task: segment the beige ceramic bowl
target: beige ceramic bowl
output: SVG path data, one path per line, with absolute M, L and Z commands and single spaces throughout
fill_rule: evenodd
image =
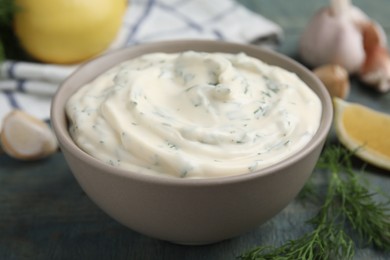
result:
M 96 59 L 81 67 L 65 81 L 56 94 L 52 102 L 51 118 L 53 127 L 66 160 L 78 182 L 91 199 L 106 213 L 124 225 L 143 234 L 156 238 L 184 244 L 205 244 L 219 241 L 239 235 L 267 221 L 283 209 L 299 192 L 310 175 L 318 158 L 331 125 L 332 115 L 332 107 L 331 100 L 325 88 L 307 69 L 290 59 L 279 54 L 252 46 L 210 41 L 176 41 L 141 45 L 118 51 Z M 320 127 L 312 140 L 299 152 L 280 163 L 259 171 L 238 176 L 209 179 L 179 179 L 145 175 L 112 167 L 93 158 L 77 147 L 70 137 L 64 107 L 69 97 L 80 87 L 111 67 L 121 62 L 146 53 L 157 52 L 180 52 L 186 50 L 213 52 L 226 52 L 233 53 L 244 52 L 250 56 L 256 57 L 270 64 L 277 65 L 295 73 L 311 87 L 321 100 L 323 109 Z

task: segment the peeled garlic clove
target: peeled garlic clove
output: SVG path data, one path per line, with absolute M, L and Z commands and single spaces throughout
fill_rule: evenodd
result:
M 338 65 L 333 64 L 329 64 L 317 68 L 313 70 L 314 74 L 320 79 L 328 90 L 330 95 L 333 97 L 338 97 L 344 99 L 346 99 L 349 94 L 350 88 L 349 75 L 347 71 L 342 67 Z
M 5 152 L 12 157 L 23 160 L 31 160 L 44 158 L 56 151 L 58 147 L 57 141 L 53 133 L 46 123 L 20 110 L 14 110 L 7 115 L 4 119 L 1 133 L 0 135 L 2 146 Z
M 386 93 L 384 92 L 390 91 L 390 58 L 388 53 L 386 49 L 382 48 L 377 48 L 374 52 L 373 51 L 366 60 L 365 64 L 364 64 L 360 73 L 360 79 L 364 82 L 381 92 Z
M 375 23 L 366 24 L 363 28 L 363 41 L 364 47 L 366 54 L 366 58 L 364 63 L 361 68 L 360 73 L 360 77 L 362 81 L 372 86 L 381 92 L 386 92 L 390 90 L 390 57 L 387 48 L 382 45 L 381 32 L 380 28 Z
M 386 48 L 386 42 L 383 42 L 387 39 L 383 39 L 383 29 L 380 25 L 375 22 L 371 22 L 364 24 L 361 28 L 363 40 L 363 47 L 368 58 L 370 56 L 371 52 L 374 52 L 377 48 L 381 47 Z

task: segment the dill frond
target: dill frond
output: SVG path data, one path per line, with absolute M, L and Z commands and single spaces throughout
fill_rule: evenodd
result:
M 312 231 L 294 240 L 289 240 L 280 247 L 264 246 L 259 246 L 239 256 L 240 260 L 260 260 L 277 259 L 281 260 L 310 259 L 343 259 L 353 259 L 356 246 L 373 246 L 381 250 L 390 251 L 390 213 L 388 196 L 384 196 L 388 200 L 384 202 L 379 202 L 374 198 L 377 194 L 370 191 L 368 183 L 363 182 L 363 172 L 358 173 L 353 169 L 351 159 L 354 153 L 349 151 L 342 147 L 334 145 L 325 147 L 315 169 L 323 174 L 325 170 L 328 174 L 328 184 L 326 194 L 322 200 L 322 204 L 317 214 L 306 222 L 313 226 Z M 312 199 L 319 195 L 311 182 L 304 193 L 303 198 Z M 357 237 L 358 243 L 353 239 Z

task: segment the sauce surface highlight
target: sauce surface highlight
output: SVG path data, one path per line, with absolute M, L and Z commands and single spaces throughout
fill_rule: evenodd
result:
M 217 177 L 249 173 L 280 162 L 297 152 L 309 142 L 319 127 L 321 116 L 321 104 L 319 99 L 311 89 L 294 74 L 278 67 L 268 65 L 261 61 L 243 54 L 207 53 L 189 51 L 174 54 L 158 53 L 148 54 L 122 63 L 109 70 L 78 90 L 69 100 L 66 107 L 66 112 L 70 122 L 69 131 L 76 144 L 90 155 L 111 165 L 142 173 L 185 178 L 200 178 Z

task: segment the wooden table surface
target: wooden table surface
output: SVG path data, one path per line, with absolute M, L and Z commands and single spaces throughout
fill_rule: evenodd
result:
M 270 221 L 241 236 L 215 244 L 204 246 L 183 246 L 153 239 L 137 233 L 117 223 L 95 206 L 78 185 L 65 162 L 63 155 L 59 152 L 46 160 L 31 162 L 20 162 L 10 158 L 0 151 L 0 259 L 175 259 L 232 259 L 249 249 L 259 244 L 279 245 L 289 239 L 293 239 L 305 233 L 309 227 L 303 222 L 316 212 L 316 207 L 303 206 L 298 201 L 294 201 Z M 302 30 L 311 15 L 320 7 L 325 5 L 328 1 L 280 0 L 240 0 L 243 4 L 281 25 L 284 30 L 284 38 L 278 51 L 297 59 L 297 41 Z M 390 94 L 381 95 L 360 84 L 356 79 L 352 79 L 353 88 L 349 100 L 359 102 L 380 110 L 390 113 Z M 390 0 L 355 0 L 354 3 L 383 25 L 388 36 L 390 31 Z M 390 173 L 373 167 L 367 167 L 368 179 L 374 184 L 388 191 L 390 186 Z M 356 250 L 355 259 L 390 259 L 390 255 L 379 252 L 371 248 L 365 248 Z M 361 162 L 357 159 L 356 166 L 361 166 Z M 330 134 L 329 139 L 334 140 L 334 135 Z

